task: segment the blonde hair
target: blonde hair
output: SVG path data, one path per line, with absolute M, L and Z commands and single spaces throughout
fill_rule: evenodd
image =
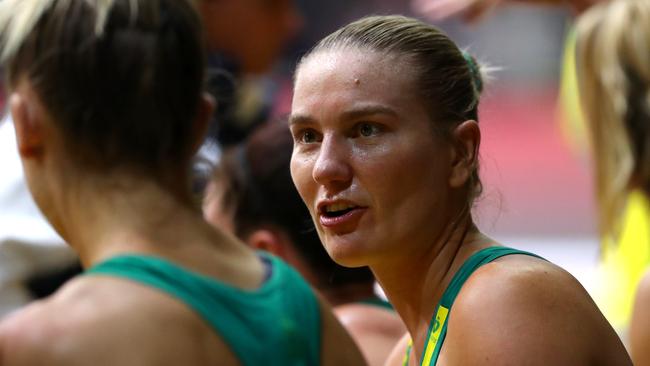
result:
M 578 23 L 577 54 L 577 69 L 581 87 L 581 98 L 588 121 L 595 163 L 596 192 L 599 203 L 599 216 L 600 230 L 603 238 L 616 238 L 621 230 L 621 216 L 631 189 L 640 188 L 650 197 L 650 2 L 646 0 L 619 0 L 594 7 L 582 16 Z
M 2 45 L 2 51 L 0 54 L 0 63 L 3 63 L 16 54 L 21 46 L 32 32 L 43 15 L 56 5 L 59 12 L 63 14 L 72 4 L 73 0 L 2 0 L 0 3 L 0 45 Z M 103 32 L 109 12 L 114 4 L 114 0 L 84 0 L 88 6 L 93 8 L 96 15 L 94 28 L 96 36 L 100 36 Z M 133 17 L 137 16 L 137 11 L 138 7 L 137 0 L 130 0 L 130 6 Z

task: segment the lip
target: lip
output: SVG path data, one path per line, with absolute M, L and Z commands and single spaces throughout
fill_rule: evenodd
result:
M 319 214 L 319 219 L 322 226 L 329 228 L 333 228 L 342 227 L 342 226 L 352 224 L 359 221 L 361 217 L 365 212 L 366 208 L 356 208 L 343 215 L 336 217 L 328 217 L 322 214 Z
M 348 231 L 353 231 L 358 222 L 365 213 L 368 207 L 361 206 L 351 201 L 345 200 L 325 200 L 320 202 L 317 207 L 319 220 L 320 224 L 324 227 L 337 231 L 341 230 Z M 325 210 L 325 207 L 333 204 L 347 204 L 356 207 L 343 215 L 335 217 L 329 217 L 324 214 Z

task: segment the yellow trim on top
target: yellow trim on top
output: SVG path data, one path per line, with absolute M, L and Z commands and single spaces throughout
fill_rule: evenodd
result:
M 435 319 L 432 330 L 426 345 L 423 359 L 422 366 L 431 366 L 431 361 L 441 333 L 449 312 L 449 310 L 443 306 L 439 306 Z

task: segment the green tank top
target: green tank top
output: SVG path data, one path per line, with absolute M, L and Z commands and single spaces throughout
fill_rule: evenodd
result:
M 420 363 L 421 366 L 429 366 L 436 365 L 442 345 L 445 339 L 447 331 L 447 319 L 455 299 L 466 281 L 471 275 L 475 271 L 482 266 L 504 256 L 518 254 L 537 257 L 543 259 L 535 254 L 515 249 L 504 247 L 490 247 L 481 250 L 475 253 L 466 260 L 454 276 L 442 296 L 440 301 L 437 305 L 429 326 L 425 343 L 425 348 L 422 359 Z M 408 366 L 413 341 L 409 341 L 403 362 L 403 366 Z
M 85 275 L 105 275 L 126 278 L 158 289 L 180 300 L 192 309 L 218 333 L 243 365 L 274 365 L 311 366 L 320 364 L 320 306 L 312 290 L 296 272 L 278 258 L 259 252 L 260 257 L 269 264 L 270 275 L 260 288 L 250 291 L 237 288 L 183 268 L 159 257 L 132 255 L 114 257 L 87 270 Z

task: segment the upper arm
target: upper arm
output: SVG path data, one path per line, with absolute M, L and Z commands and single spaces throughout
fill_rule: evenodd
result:
M 319 301 L 321 317 L 321 362 L 323 366 L 354 365 L 367 365 L 358 348 L 348 333 L 334 316 L 330 307 L 319 295 Z
M 637 290 L 632 316 L 630 323 L 630 349 L 635 365 L 650 365 L 650 349 L 648 346 L 650 343 L 650 271 L 644 277 L 640 283 Z
M 446 364 L 517 365 L 562 365 L 629 364 L 620 340 L 578 282 L 566 272 L 549 264 L 526 266 L 522 269 L 514 266 L 500 266 L 496 264 L 490 268 L 480 269 L 470 279 L 460 293 L 449 316 L 448 333 L 441 354 Z M 606 360 L 618 360 L 614 364 Z

